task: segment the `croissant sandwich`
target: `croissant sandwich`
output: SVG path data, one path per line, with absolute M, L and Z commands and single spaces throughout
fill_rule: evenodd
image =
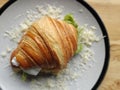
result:
M 52 18 L 48 16 L 45 16 L 40 19 L 34 22 L 26 31 L 22 37 L 16 49 L 12 52 L 10 60 L 12 67 L 17 68 L 18 68 L 29 74 L 33 75 L 37 75 L 40 71 L 43 72 L 50 72 L 54 73 L 58 72 L 62 69 L 66 67 L 68 62 L 70 59 L 74 54 L 77 48 L 77 32 L 76 28 L 72 25 L 67 23 L 64 21 L 57 20 Z

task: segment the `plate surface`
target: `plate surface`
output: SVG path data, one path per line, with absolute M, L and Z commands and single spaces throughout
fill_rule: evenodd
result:
M 16 26 L 22 22 L 26 16 L 20 17 L 19 19 L 15 19 L 16 16 L 23 14 L 28 10 L 31 9 L 35 9 L 35 6 L 38 5 L 43 5 L 43 6 L 47 4 L 58 6 L 63 6 L 63 15 L 67 14 L 68 13 L 73 13 L 75 18 L 79 25 L 82 25 L 87 24 L 90 26 L 96 26 L 97 29 L 96 34 L 105 36 L 106 37 L 97 43 L 93 44 L 92 49 L 94 50 L 95 54 L 95 62 L 92 67 L 87 69 L 83 74 L 82 72 L 82 76 L 77 78 L 77 80 L 72 79 L 72 80 L 65 81 L 65 85 L 62 87 L 67 87 L 67 90 L 74 90 L 72 89 L 81 90 L 85 90 L 96 89 L 99 85 L 103 78 L 107 69 L 107 67 L 109 59 L 109 43 L 108 36 L 106 32 L 105 28 L 102 22 L 99 17 L 91 7 L 83 1 L 81 0 L 76 1 L 74 0 L 28 0 L 18 0 L 11 5 L 1 14 L 0 19 L 0 53 L 6 50 L 6 47 L 16 47 L 16 45 L 2 35 L 6 32 L 5 31 L 11 30 L 10 26 Z M 44 88 L 44 87 L 37 89 L 31 88 L 31 82 L 26 82 L 21 80 L 16 74 L 12 75 L 10 74 L 14 72 L 13 71 L 11 68 L 12 67 L 6 67 L 6 66 L 9 62 L 10 53 L 4 58 L 0 57 L 0 85 L 3 89 L 4 90 L 45 90 L 49 90 L 48 88 Z M 68 68 L 74 68 L 75 64 L 74 62 L 76 61 L 77 63 L 80 58 L 78 55 L 72 59 L 69 66 L 68 67 Z M 73 73 L 79 72 L 76 70 L 75 72 L 74 69 L 73 69 Z M 82 14 L 81 12 L 80 14 L 79 10 L 83 10 Z M 44 81 L 43 79 L 43 83 L 47 83 Z M 80 71 L 81 69 L 79 68 L 78 70 Z M 63 89 L 59 89 L 57 90 L 61 90 Z M 72 81 L 72 85 L 71 83 Z

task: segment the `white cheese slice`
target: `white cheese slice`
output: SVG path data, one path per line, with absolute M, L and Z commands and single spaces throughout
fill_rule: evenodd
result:
M 37 74 L 38 76 L 38 74 L 41 70 L 41 68 L 39 67 L 33 67 L 35 68 L 26 69 L 22 69 L 25 73 L 36 76 Z
M 35 68 L 25 69 L 21 68 L 25 73 L 36 76 L 41 70 L 41 68 L 39 67 L 33 67 Z M 14 66 L 19 66 L 19 64 L 16 59 L 16 57 L 14 57 L 11 62 Z
M 11 62 L 13 66 L 19 66 L 19 64 L 16 59 L 16 57 L 14 57 Z

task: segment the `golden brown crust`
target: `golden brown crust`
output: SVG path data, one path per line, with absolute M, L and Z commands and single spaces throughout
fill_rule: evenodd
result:
M 67 23 L 63 21 L 59 21 L 55 19 L 51 18 L 47 16 L 45 16 L 39 20 L 35 22 L 27 29 L 25 34 L 23 35 L 21 40 L 18 45 L 18 46 L 13 52 L 11 56 L 11 58 L 10 63 L 14 56 L 22 68 L 27 69 L 33 67 L 37 67 L 35 66 L 42 68 L 42 71 L 49 72 L 57 72 L 61 69 L 65 67 L 70 59 L 74 54 L 77 48 L 77 31 L 72 25 L 68 24 Z

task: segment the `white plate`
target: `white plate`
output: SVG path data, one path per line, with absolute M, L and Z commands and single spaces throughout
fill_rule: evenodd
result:
M 67 14 L 68 13 L 74 13 L 75 18 L 79 24 L 80 25 L 88 24 L 90 26 L 95 26 L 97 27 L 97 31 L 96 34 L 105 36 L 106 37 L 99 42 L 94 44 L 93 43 L 92 49 L 94 50 L 95 54 L 95 62 L 92 67 L 87 69 L 84 73 L 81 74 L 83 75 L 74 80 L 74 78 L 69 80 L 65 79 L 66 80 L 61 82 L 64 83 L 61 85 L 59 84 L 61 87 L 57 87 L 57 84 L 49 87 L 44 85 L 46 84 L 45 83 L 48 83 L 46 79 L 46 78 L 56 79 L 53 77 L 39 77 L 41 78 L 40 81 L 42 83 L 40 87 L 37 89 L 33 86 L 33 88 L 31 88 L 31 83 L 30 81 L 26 82 L 21 80 L 20 77 L 15 74 L 13 75 L 11 75 L 12 70 L 11 67 L 6 67 L 6 64 L 10 62 L 9 61 L 10 54 L 8 54 L 6 58 L 4 58 L 0 57 L 0 87 L 4 89 L 2 90 L 54 90 L 74 90 L 72 89 L 79 90 L 88 90 L 92 89 L 94 90 L 98 87 L 102 80 L 106 72 L 108 64 L 109 58 L 109 42 L 107 33 L 105 28 L 101 20 L 95 11 L 85 2 L 81 0 L 37 0 L 18 0 L 11 5 L 9 4 L 13 2 L 13 0 L 10 0 L 2 9 L 1 7 L 0 26 L 0 53 L 4 51 L 5 51 L 7 46 L 11 47 L 15 46 L 14 43 L 13 43 L 3 36 L 4 32 L 10 30 L 11 30 L 10 26 L 16 26 L 20 23 L 22 22 L 25 17 L 21 17 L 17 20 L 15 17 L 26 12 L 26 10 L 33 9 L 34 9 L 36 5 L 42 5 L 49 4 L 57 6 L 64 6 L 64 10 L 63 15 Z M 79 56 L 77 56 L 72 59 L 74 59 L 69 64 L 68 68 L 74 68 L 74 66 L 76 66 L 74 62 L 75 62 L 80 59 Z M 83 69 L 73 69 L 73 74 Z M 67 77 L 64 74 L 63 80 Z M 83 10 L 82 14 L 81 12 L 80 14 L 79 10 Z M 9 6 L 7 9 L 5 8 L 8 6 Z M 59 83 L 59 79 L 57 79 L 58 81 Z M 69 74 L 68 77 L 70 77 Z M 63 89 L 61 88 L 62 87 L 63 87 Z

